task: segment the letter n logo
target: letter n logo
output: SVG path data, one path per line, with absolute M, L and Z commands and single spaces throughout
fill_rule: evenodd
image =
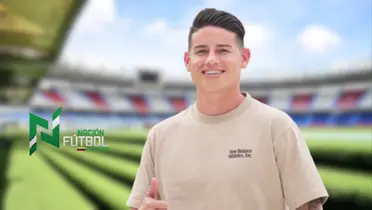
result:
M 37 126 L 40 126 L 48 130 L 49 130 L 49 124 L 48 120 L 46 120 L 38 116 L 31 113 L 30 112 L 29 119 L 29 154 L 30 156 L 36 151 L 37 147 Z M 40 140 L 58 148 L 59 148 L 60 140 L 60 125 L 59 116 L 61 115 L 62 111 L 62 107 L 60 107 L 53 113 L 52 118 L 52 136 L 47 134 L 43 132 L 40 132 Z

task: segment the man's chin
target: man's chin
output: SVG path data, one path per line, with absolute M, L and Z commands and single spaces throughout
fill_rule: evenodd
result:
M 212 85 L 205 85 L 198 87 L 197 88 L 198 91 L 204 93 L 219 93 L 224 90 L 228 88 L 225 86 L 223 86 L 215 84 L 210 84 Z

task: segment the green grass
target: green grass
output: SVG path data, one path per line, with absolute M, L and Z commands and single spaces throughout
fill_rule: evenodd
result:
M 24 149 L 16 148 L 11 151 L 10 164 L 7 175 L 8 179 L 8 188 L 5 199 L 5 210 L 20 210 L 24 209 L 31 210 L 47 209 L 60 210 L 72 209 L 87 210 L 94 209 L 94 206 L 89 202 L 77 191 L 75 187 L 62 178 L 59 174 L 46 164 L 40 156 L 36 155 L 31 158 L 28 155 L 28 151 Z
M 138 163 L 134 163 L 134 162 L 119 158 L 110 156 L 103 153 L 89 152 L 77 152 L 75 149 L 71 148 L 67 148 L 62 150 L 63 152 L 76 158 L 82 160 L 86 161 L 90 163 L 96 167 L 98 169 L 110 172 L 119 176 L 124 177 L 128 179 L 132 179 L 135 177 L 138 167 Z
M 309 127 L 311 128 L 306 127 L 302 127 L 301 130 L 303 132 L 316 132 L 335 133 L 369 133 L 369 135 L 372 131 L 372 127 Z
M 126 209 L 126 201 L 131 190 L 121 181 L 108 178 L 107 174 L 109 174 L 131 180 L 135 178 L 139 163 L 109 155 L 110 152 L 140 157 L 144 145 L 126 143 L 124 139 L 134 138 L 141 142 L 145 141 L 146 133 L 139 131 L 132 132 L 118 131 L 114 132 L 105 132 L 105 143 L 109 145 L 110 149 L 106 152 L 77 152 L 75 148 L 68 147 L 56 149 L 43 142 L 40 143 L 36 155 L 29 157 L 27 148 L 28 136 L 19 132 L 15 132 L 20 139 L 16 142 L 24 146 L 13 148 L 11 159 L 9 173 L 11 179 L 9 191 L 7 191 L 6 200 L 6 209 L 35 209 L 47 207 L 47 209 L 91 209 L 91 204 L 87 201 L 83 199 L 75 189 L 48 166 L 40 157 L 39 152 L 43 152 L 55 162 L 59 168 L 73 177 L 75 181 L 81 184 L 83 188 L 88 189 L 95 195 L 100 198 L 113 209 Z M 332 198 L 355 196 L 361 200 L 372 200 L 372 174 L 368 173 L 322 166 L 318 166 L 319 171 L 328 190 Z M 313 151 L 319 151 L 328 152 L 330 155 L 339 153 L 354 154 L 358 154 L 363 153 L 368 155 L 371 151 L 371 146 L 370 142 L 360 141 L 331 141 L 318 139 L 308 141 L 309 148 Z M 31 190 L 36 186 L 40 186 L 36 183 L 45 183 L 45 179 L 49 185 L 42 185 L 35 191 Z M 22 177 L 23 182 L 17 183 L 17 177 Z M 76 200 L 72 202 L 65 202 L 71 197 Z M 52 195 L 52 199 L 44 199 L 48 194 Z M 86 166 L 83 162 L 87 162 L 91 166 Z M 59 208 L 51 206 L 57 203 Z M 108 173 L 106 174 L 100 173 L 99 171 Z M 118 141 L 111 138 L 120 139 Z M 35 204 L 30 202 L 35 201 Z
M 372 174 L 370 174 L 359 172 L 346 170 L 342 169 L 338 169 L 327 167 L 317 167 L 325 184 L 327 188 L 329 188 L 330 192 L 333 196 L 342 195 L 358 195 L 362 197 L 361 199 L 365 199 L 372 200 Z
M 325 139 L 323 140 L 311 140 L 307 141 L 310 150 L 319 151 L 324 151 L 332 153 L 337 152 L 345 154 L 359 154 L 361 153 L 370 154 L 372 158 L 372 141 L 368 142 L 369 141 L 330 141 Z
M 127 154 L 135 156 L 141 156 L 143 148 L 143 145 L 129 144 L 128 144 L 124 142 L 122 143 L 110 142 L 108 139 L 107 144 L 109 145 L 110 149 L 108 152 L 112 151 L 115 152 L 121 153 L 123 154 Z
M 121 209 L 130 210 L 126 206 L 126 200 L 130 193 L 130 189 L 126 187 L 121 183 L 106 177 L 102 174 L 98 173 L 90 168 L 84 165 L 78 163 L 72 160 L 67 158 L 60 153 L 55 151 L 55 149 L 46 149 L 42 151 L 48 156 L 48 157 L 52 159 L 55 164 L 64 171 L 70 175 L 85 188 L 89 190 L 104 201 L 104 202 L 109 204 L 111 209 Z M 72 209 L 78 209 L 77 207 Z

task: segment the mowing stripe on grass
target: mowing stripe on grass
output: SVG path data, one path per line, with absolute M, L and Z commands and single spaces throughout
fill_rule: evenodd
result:
M 95 153 L 89 152 L 83 153 L 79 153 L 72 149 L 68 148 L 65 148 L 57 151 L 62 153 L 63 155 L 73 159 L 89 166 L 118 180 L 118 181 L 122 181 L 130 187 L 132 187 L 133 182 L 139 165 L 136 163 L 120 158 L 115 157 L 102 153 Z
M 352 133 L 371 133 L 372 129 L 372 126 L 367 127 L 358 127 L 354 126 L 342 127 L 329 127 L 326 126 L 322 127 L 302 127 L 300 128 L 302 132 L 311 133 Z
M 77 182 L 84 188 L 89 190 L 98 197 L 102 199 L 106 204 L 110 206 L 110 209 L 121 209 L 130 210 L 126 205 L 126 200 L 130 193 L 130 189 L 126 187 L 119 182 L 112 179 L 108 178 L 102 174 L 82 164 L 80 164 L 68 158 L 64 157 L 62 153 L 56 152 L 57 149 L 51 148 L 49 149 L 44 149 L 43 152 L 60 168 L 70 175 Z M 88 153 L 79 153 L 82 154 L 90 154 Z
M 142 152 L 143 148 L 143 144 L 133 144 L 128 142 L 126 143 L 117 143 L 119 142 L 112 143 L 112 141 L 111 140 L 108 144 L 110 145 L 110 150 L 108 151 L 91 151 L 89 152 L 101 153 L 109 156 L 116 157 L 121 159 L 125 159 L 129 161 L 136 163 L 136 164 L 140 162 Z
M 313 150 L 320 150 L 330 152 L 339 152 L 351 154 L 358 154 L 363 153 L 368 154 L 372 156 L 372 142 L 370 141 L 362 141 L 364 142 L 356 141 L 336 141 L 323 138 L 324 139 L 314 140 L 308 140 L 307 143 L 310 149 Z
M 95 204 L 97 210 L 109 209 L 109 205 L 108 205 L 105 203 L 98 197 L 90 191 L 90 190 L 83 187 L 82 186 L 79 182 L 76 182 L 76 181 L 73 176 L 72 176 L 62 169 L 56 165 L 54 161 L 49 158 L 51 157 L 46 156 L 44 152 L 43 154 L 43 151 L 39 151 L 39 153 L 43 158 L 47 164 L 62 176 L 69 182 L 74 185 L 78 189 L 81 194 L 88 198 L 91 202 Z
M 327 167 L 322 167 L 318 166 L 318 169 L 325 184 L 329 191 L 332 196 L 344 196 L 353 195 L 358 197 L 363 200 L 368 200 L 372 201 L 372 175 L 370 174 L 342 169 L 333 168 Z
M 9 184 L 7 175 L 8 173 L 8 169 L 10 165 L 9 160 L 10 162 L 10 154 L 12 150 L 13 146 L 13 142 L 9 139 L 3 138 L 0 137 L 0 170 L 1 168 L 0 175 L 0 208 L 1 210 L 4 206 L 4 200 L 5 192 L 8 188 L 8 184 Z
M 310 150 L 315 162 L 319 165 L 323 165 L 339 167 L 360 171 L 367 171 L 372 172 L 372 149 L 371 142 L 349 141 L 339 141 L 317 140 L 312 141 L 307 142 L 309 146 Z
M 319 140 L 325 139 L 339 141 L 354 141 L 359 142 L 369 141 L 371 140 L 372 130 L 371 130 L 367 132 L 345 132 L 341 130 L 337 131 L 331 131 L 333 132 L 325 131 L 320 131 L 316 132 L 308 131 L 303 131 L 301 132 L 305 139 L 311 139 L 316 140 L 321 139 Z
M 110 147 L 110 150 L 107 152 L 112 152 L 110 151 L 121 153 L 129 154 L 131 155 L 140 157 L 142 153 L 143 149 L 143 145 L 139 145 L 127 143 L 123 143 L 111 142 L 109 138 L 107 141 Z
M 44 209 L 63 210 L 70 209 L 89 210 L 94 209 L 94 205 L 91 203 L 77 191 L 75 187 L 71 185 L 58 174 L 49 167 L 37 153 L 30 157 L 28 155 L 28 150 L 26 149 L 15 148 L 11 153 L 10 166 L 8 174 L 9 187 L 5 197 L 5 209 L 20 209 L 35 210 Z

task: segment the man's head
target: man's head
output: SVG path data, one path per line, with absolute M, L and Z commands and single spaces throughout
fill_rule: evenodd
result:
M 250 50 L 244 47 L 244 41 L 245 31 L 243 25 L 239 19 L 232 14 L 214 9 L 205 9 L 197 14 L 190 29 L 189 36 L 189 46 L 187 51 L 184 56 L 185 65 L 190 73 L 197 88 L 204 91 L 215 91 L 222 90 L 227 88 L 239 86 L 241 69 L 246 67 L 250 58 Z

